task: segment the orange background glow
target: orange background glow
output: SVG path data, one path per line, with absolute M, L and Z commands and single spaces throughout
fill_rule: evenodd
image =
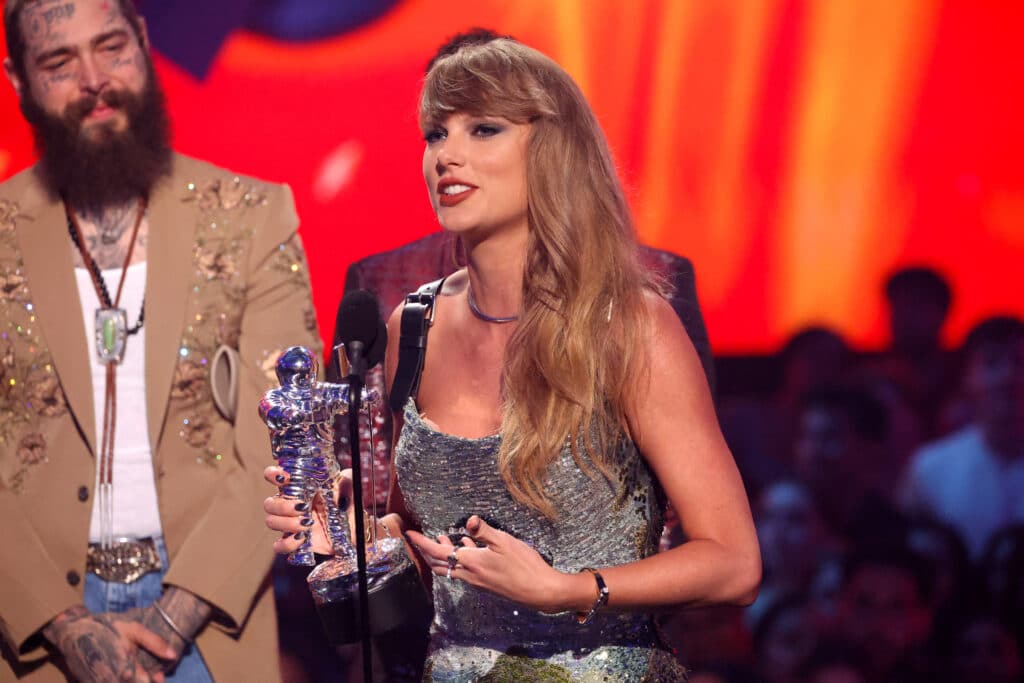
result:
M 1020 271 L 1024 263 L 1024 50 L 1024 3 L 964 0 L 651 0 L 644 2 L 581 0 L 406 0 L 361 30 L 308 44 L 281 43 L 241 31 L 231 36 L 201 82 L 157 54 L 157 65 L 170 101 L 177 149 L 232 168 L 292 185 L 302 220 L 319 320 L 329 338 L 348 263 L 436 230 L 419 173 L 422 147 L 414 110 L 424 65 L 437 45 L 455 32 L 482 25 L 509 34 L 551 55 L 578 79 L 610 139 L 643 241 L 691 257 L 713 346 L 720 354 L 774 350 L 796 328 L 814 322 L 834 326 L 859 347 L 876 347 L 885 341 L 881 280 L 899 264 L 931 264 L 948 275 L 956 294 L 946 341 L 956 343 L 970 324 L 993 312 L 1024 313 Z M 0 88 L 0 179 L 32 163 L 32 141 L 11 88 Z

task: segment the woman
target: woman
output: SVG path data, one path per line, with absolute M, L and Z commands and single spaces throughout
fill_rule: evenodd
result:
M 428 73 L 421 98 L 420 122 L 425 138 L 423 172 L 438 221 L 464 245 L 467 265 L 446 279 L 437 299 L 419 390 L 396 418 L 395 487 L 387 522 L 402 529 L 425 570 L 433 573 L 435 616 L 426 676 L 428 680 L 575 680 L 601 674 L 613 680 L 681 680 L 684 671 L 660 642 L 651 612 L 673 606 L 752 602 L 760 577 L 759 550 L 741 480 L 720 434 L 700 362 L 676 315 L 660 294 L 658 281 L 638 265 L 631 221 L 603 134 L 577 86 L 555 62 L 510 39 L 467 45 L 437 61 Z M 299 543 L 292 534 L 305 531 L 292 502 L 270 497 L 268 526 L 286 534 L 274 544 L 276 552 L 291 552 Z M 688 543 L 657 554 L 665 495 L 679 513 Z M 394 382 L 401 310 L 389 320 L 388 383 Z M 316 524 L 311 529 L 320 552 L 328 547 Z M 281 471 L 270 467 L 266 476 L 273 482 Z

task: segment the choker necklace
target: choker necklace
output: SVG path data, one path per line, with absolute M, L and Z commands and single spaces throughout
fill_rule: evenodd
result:
M 471 288 L 467 286 L 467 298 L 469 307 L 474 316 L 481 320 L 490 323 L 495 323 L 500 324 L 518 321 L 520 316 L 516 315 L 504 317 L 494 317 L 486 314 L 479 308 L 473 296 Z
M 144 303 L 137 322 L 132 328 L 128 328 L 126 311 L 119 304 L 127 272 L 147 203 L 145 198 L 140 198 L 137 213 L 115 297 L 111 299 L 101 272 L 85 245 L 73 207 L 65 200 L 69 232 L 90 274 L 95 291 L 101 305 L 96 311 L 94 329 L 97 353 L 101 362 L 106 365 L 105 391 L 101 439 L 97 462 L 98 470 L 96 503 L 99 507 L 101 545 L 105 548 L 111 547 L 113 542 L 113 489 L 112 472 L 116 418 L 116 368 L 123 358 L 127 337 L 138 332 L 142 327 L 144 315 Z

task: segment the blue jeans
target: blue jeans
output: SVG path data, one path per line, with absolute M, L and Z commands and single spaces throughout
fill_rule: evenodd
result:
M 125 584 L 105 581 L 90 572 L 85 573 L 84 601 L 86 607 L 91 613 L 112 612 L 122 612 L 132 608 L 145 607 L 156 601 L 163 592 L 162 580 L 165 570 L 148 573 L 132 583 Z M 166 676 L 167 683 L 212 683 L 212 678 L 197 648 L 190 644 L 185 650 L 174 671 Z M 169 564 L 165 546 L 162 537 L 154 537 L 155 544 L 161 560 L 162 567 L 166 568 Z

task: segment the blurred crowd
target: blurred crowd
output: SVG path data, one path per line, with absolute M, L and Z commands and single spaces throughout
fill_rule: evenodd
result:
M 776 382 L 726 382 L 719 395 L 720 421 L 748 487 L 763 554 L 764 580 L 759 599 L 747 610 L 688 610 L 668 619 L 669 638 L 693 671 L 690 683 L 834 683 L 942 681 L 1004 683 L 1024 680 L 1024 322 L 1012 316 L 994 316 L 976 324 L 954 351 L 942 348 L 939 337 L 954 296 L 940 272 L 916 266 L 894 273 L 882 287 L 890 313 L 891 344 L 880 353 L 858 354 L 834 331 L 816 326 L 797 333 L 771 363 Z

